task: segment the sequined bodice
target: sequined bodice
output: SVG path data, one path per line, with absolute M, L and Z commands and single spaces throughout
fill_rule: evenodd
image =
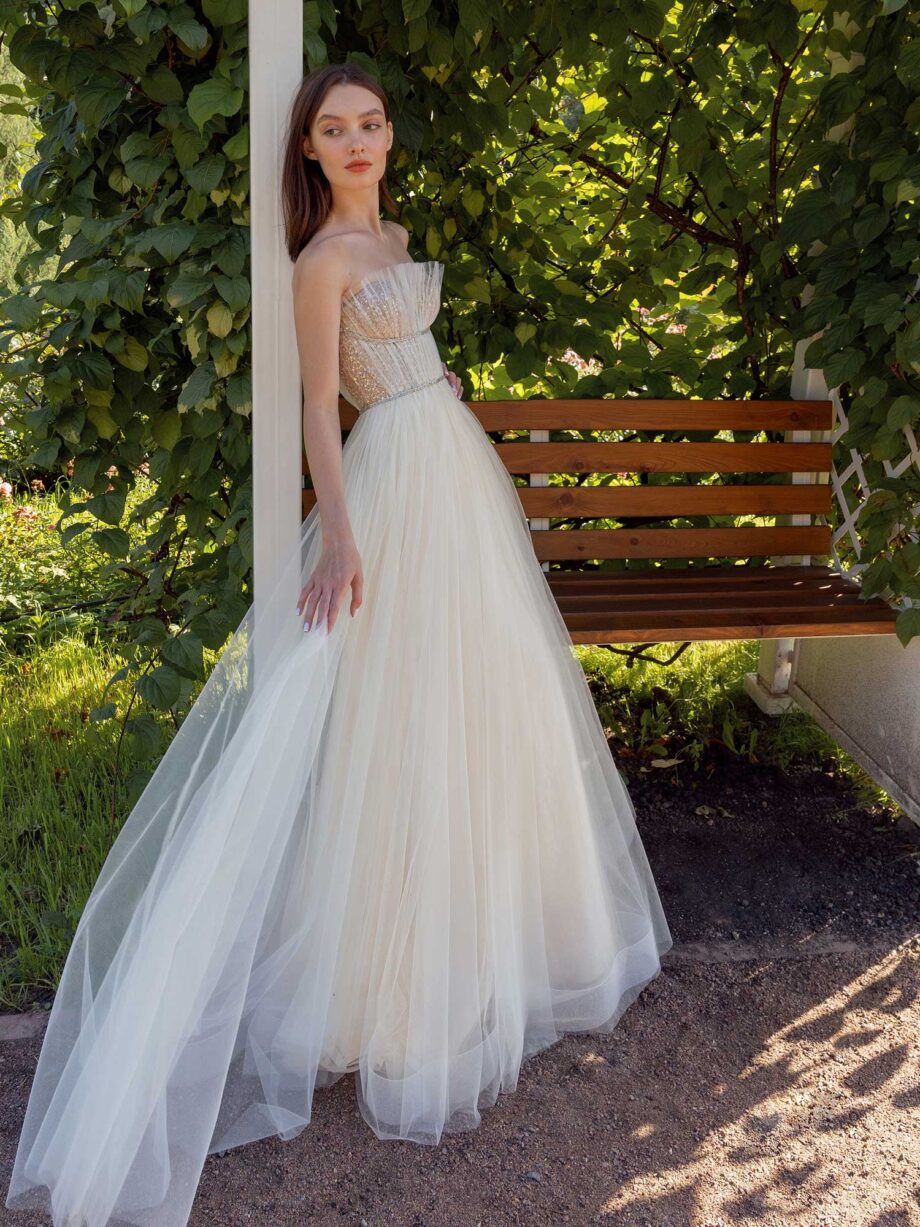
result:
M 368 277 L 357 291 L 342 297 L 339 352 L 340 393 L 361 412 L 380 402 L 443 379 L 442 361 L 430 328 L 440 311 L 440 291 L 444 268 L 442 262 L 430 260 L 420 262 L 406 261 L 388 266 Z

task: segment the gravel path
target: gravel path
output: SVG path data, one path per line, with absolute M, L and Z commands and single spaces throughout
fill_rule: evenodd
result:
M 920 830 L 906 819 L 892 826 L 861 809 L 839 781 L 812 770 L 792 773 L 723 763 L 704 781 L 644 776 L 623 765 L 675 940 L 660 974 L 609 1035 L 569 1036 L 524 1064 L 516 1091 L 502 1094 L 473 1133 L 446 1136 L 438 1148 L 377 1140 L 357 1114 L 351 1077 L 315 1095 L 312 1124 L 290 1143 L 271 1138 L 207 1160 L 190 1225 L 350 1227 L 584 1227 L 599 1223 L 614 1227 L 909 1227 L 920 1220 Z M 5 1186 L 38 1049 L 32 1018 L 0 1018 L 0 1172 Z M 0 1223 L 23 1227 L 49 1222 L 44 1216 L 0 1210 Z

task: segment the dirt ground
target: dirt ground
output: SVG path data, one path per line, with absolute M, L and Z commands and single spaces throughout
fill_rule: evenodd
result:
M 472 1133 L 446 1135 L 438 1147 L 378 1141 L 357 1113 L 352 1076 L 315 1094 L 312 1124 L 291 1142 L 269 1139 L 207 1159 L 190 1225 L 327 1227 L 585 1227 L 597 1223 L 613 1227 L 904 1227 L 920 1223 L 920 833 L 912 822 L 879 823 L 839 781 L 812 769 L 791 773 L 724 762 L 708 777 L 641 776 L 622 763 L 675 941 L 659 976 L 629 1009 L 612 1034 L 570 1036 L 524 1063 L 516 1091 L 503 1093 Z M 0 1019 L 0 1178 L 5 1189 L 39 1044 L 27 1019 Z M 30 1227 L 48 1218 L 0 1208 L 0 1223 Z

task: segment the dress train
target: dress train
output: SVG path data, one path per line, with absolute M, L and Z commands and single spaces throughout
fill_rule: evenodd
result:
M 446 1133 L 476 1127 L 500 1091 L 514 1091 L 522 1062 L 569 1031 L 609 1031 L 655 975 L 671 938 L 625 787 L 611 757 L 583 672 L 538 561 L 516 489 L 474 414 L 444 382 L 430 326 L 437 314 L 443 264 L 428 261 L 390 266 L 343 303 L 342 390 L 362 410 L 342 449 L 346 499 L 364 570 L 365 602 L 351 618 L 347 593 L 334 627 L 304 632 L 294 602 L 322 552 L 317 506 L 313 508 L 272 592 L 247 611 L 114 843 L 80 919 L 50 1015 L 24 1121 L 6 1206 L 43 1208 L 66 1227 L 180 1227 L 187 1222 L 206 1155 L 272 1135 L 292 1139 L 310 1123 L 312 1092 L 353 1070 L 360 1113 L 378 1137 L 434 1144 Z

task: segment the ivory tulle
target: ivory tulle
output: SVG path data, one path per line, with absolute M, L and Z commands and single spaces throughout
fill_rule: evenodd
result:
M 44 1208 L 67 1227 L 180 1227 L 187 1222 L 206 1155 L 272 1135 L 292 1139 L 310 1123 L 313 1092 L 353 1070 L 360 1114 L 378 1137 L 436 1144 L 443 1133 L 474 1128 L 500 1091 L 515 1090 L 522 1061 L 569 1031 L 609 1030 L 657 972 L 671 938 L 623 782 L 615 768 L 583 673 L 534 551 L 515 487 L 474 415 L 442 381 L 361 412 L 343 448 L 343 469 L 351 525 L 364 565 L 365 602 L 351 618 L 347 595 L 331 633 L 324 623 L 305 633 L 294 604 L 322 549 L 315 506 L 273 592 L 246 614 L 114 843 L 80 920 L 50 1016 L 21 1134 L 6 1206 Z

